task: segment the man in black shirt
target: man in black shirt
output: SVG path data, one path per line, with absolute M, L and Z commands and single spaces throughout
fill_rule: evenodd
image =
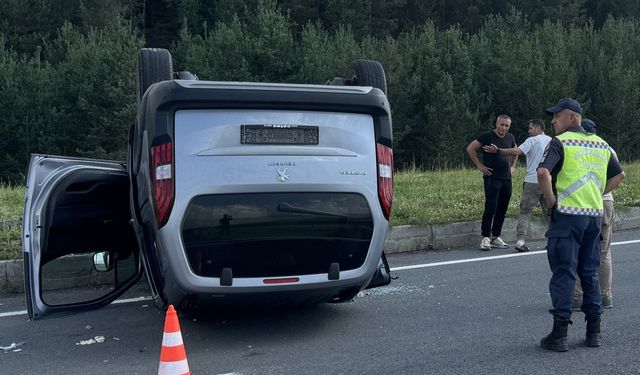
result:
M 485 198 L 485 204 L 481 227 L 482 238 L 480 249 L 487 251 L 493 247 L 504 248 L 509 247 L 500 237 L 502 228 L 512 192 L 511 177 L 518 156 L 503 155 L 499 152 L 501 148 L 516 148 L 516 143 L 512 134 L 508 132 L 511 124 L 510 116 L 503 114 L 498 116 L 493 130 L 482 134 L 468 145 L 466 151 L 478 170 L 483 174 Z M 483 156 L 483 162 L 479 161 L 478 152 L 482 151 L 482 147 L 488 145 L 495 145 L 498 149 L 497 153 L 482 152 Z

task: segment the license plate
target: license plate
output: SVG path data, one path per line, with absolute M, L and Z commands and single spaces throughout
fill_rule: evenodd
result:
M 319 141 L 319 130 L 318 126 L 278 124 L 270 124 L 266 125 L 241 125 L 241 144 L 258 144 L 263 145 L 267 144 L 280 145 L 317 145 Z

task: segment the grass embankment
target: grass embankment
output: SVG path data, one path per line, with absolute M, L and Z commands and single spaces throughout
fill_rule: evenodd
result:
M 0 184 L 0 260 L 21 258 L 21 225 L 14 224 L 21 219 L 23 214 L 25 187 L 14 187 L 4 184 Z
M 443 171 L 423 171 L 412 169 L 399 172 L 395 175 L 395 186 L 392 225 L 416 225 L 435 224 L 479 220 L 482 214 L 484 199 L 481 173 L 472 169 L 463 169 Z M 627 177 L 622 186 L 615 192 L 616 208 L 629 207 L 640 207 L 640 162 L 623 164 Z M 14 187 L 0 184 L 0 223 L 3 223 L 22 220 L 25 187 Z M 21 258 L 21 229 L 19 225 L 8 226 L 0 227 L 0 260 Z M 523 167 L 519 167 L 514 178 L 513 193 L 508 212 L 508 217 L 516 217 L 519 211 L 519 203 L 525 171 Z M 534 214 L 541 215 L 538 207 Z
M 394 178 L 394 198 L 392 216 L 392 225 L 414 225 L 435 224 L 479 220 L 482 216 L 484 201 L 483 181 L 480 172 L 474 169 L 463 169 L 440 171 L 422 171 L 414 169 L 397 172 Z M 621 187 L 614 192 L 616 208 L 640 206 L 640 162 L 624 163 L 626 178 Z M 524 167 L 518 166 L 513 181 L 513 192 L 507 215 L 509 217 L 517 217 L 525 172 Z M 534 211 L 534 215 L 541 215 L 539 207 Z

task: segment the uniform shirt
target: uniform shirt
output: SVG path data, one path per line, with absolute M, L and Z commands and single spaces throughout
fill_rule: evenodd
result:
M 552 138 L 545 134 L 540 134 L 528 138 L 518 147 L 526 157 L 527 169 L 527 174 L 524 181 L 530 183 L 538 183 L 536 171 L 545 150 Z
M 557 138 L 553 138 L 549 143 L 543 154 L 541 161 L 538 168 L 544 168 L 550 171 L 552 178 L 552 185 L 554 194 L 557 195 L 556 184 L 556 179 L 558 174 L 563 166 L 564 152 L 562 144 Z M 623 170 L 619 162 L 612 151 L 607 168 L 607 180 L 621 173 Z M 577 132 L 584 132 L 581 127 L 569 128 L 568 131 Z
M 510 169 L 511 165 L 511 157 L 503 154 L 491 153 L 483 152 L 483 162 L 486 167 L 493 168 L 492 175 L 487 177 L 498 179 L 511 179 L 511 173 Z M 493 144 L 500 148 L 512 148 L 516 147 L 515 137 L 511 133 L 507 133 L 504 137 L 501 138 L 493 131 L 481 134 L 476 140 L 483 146 Z

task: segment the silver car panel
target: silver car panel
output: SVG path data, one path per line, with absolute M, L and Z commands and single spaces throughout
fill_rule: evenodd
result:
M 211 81 L 189 80 L 174 80 L 172 81 L 186 88 L 203 89 L 209 89 L 213 88 L 227 90 L 254 90 L 287 91 L 322 93 L 327 93 L 338 94 L 342 93 L 355 94 L 368 94 L 373 88 L 369 86 L 344 86 L 301 84 L 277 83 L 247 82 Z
M 279 291 L 347 286 L 365 283 L 378 265 L 389 225 L 383 215 L 378 201 L 375 141 L 371 115 L 306 111 L 262 110 L 180 110 L 175 113 L 175 202 L 167 224 L 159 230 L 159 236 L 176 282 L 181 288 L 196 293 L 248 293 L 264 291 L 268 288 Z M 264 278 L 234 278 L 232 286 L 220 286 L 220 278 L 198 276 L 190 271 L 181 236 L 182 220 L 191 199 L 196 196 L 211 194 L 267 192 L 319 192 L 349 192 L 361 194 L 368 201 L 374 222 L 374 230 L 367 258 L 361 268 L 340 272 L 339 280 L 329 280 L 327 274 L 304 275 L 289 275 L 300 279 L 294 284 L 264 285 Z M 240 126 L 253 124 L 293 124 L 319 126 L 319 145 L 312 146 L 240 145 Z M 284 182 L 277 178 L 284 169 L 288 178 Z
M 108 175 L 127 176 L 126 167 L 121 163 L 112 161 L 76 158 L 41 155 L 32 155 L 27 177 L 27 183 L 22 230 L 23 240 L 26 303 L 29 317 L 33 319 L 55 312 L 79 310 L 98 307 L 108 304 L 114 300 L 126 290 L 128 286 L 105 295 L 95 301 L 82 301 L 74 305 L 57 306 L 46 303 L 42 297 L 42 271 L 44 239 L 47 235 L 49 224 L 47 220 L 52 217 L 52 213 L 48 212 L 50 199 L 57 199 L 51 193 L 69 177 L 80 172 L 95 171 Z

